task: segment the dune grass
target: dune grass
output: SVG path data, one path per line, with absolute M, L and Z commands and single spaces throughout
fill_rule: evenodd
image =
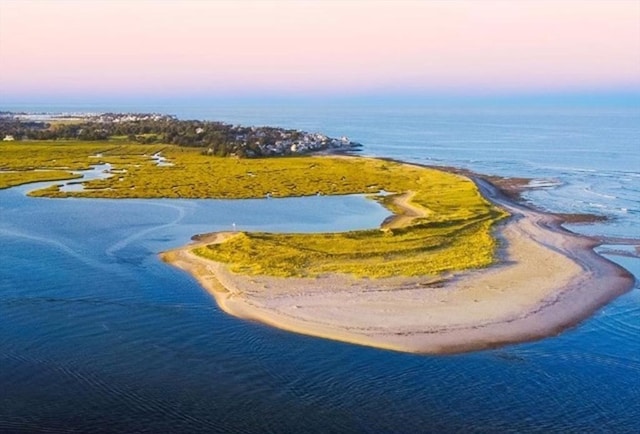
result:
M 327 273 L 345 273 L 360 277 L 376 278 L 398 276 L 436 275 L 443 272 L 485 267 L 493 263 L 495 242 L 490 235 L 492 220 L 486 219 L 463 225 L 454 224 L 436 229 L 426 224 L 417 225 L 402 231 L 387 231 L 373 230 L 326 234 L 298 234 L 240 233 L 225 242 L 195 249 L 196 254 L 213 260 L 230 264 L 231 270 L 240 274 L 258 275 L 262 274 L 284 277 L 313 277 Z
M 301 156 L 284 158 L 252 159 L 221 158 L 202 155 L 199 149 L 162 145 L 144 145 L 129 143 L 121 139 L 107 142 L 21 142 L 0 145 L 0 169 L 21 171 L 36 176 L 35 168 L 62 171 L 84 169 L 99 163 L 110 163 L 116 176 L 84 183 L 85 191 L 64 193 L 56 186 L 29 193 L 33 196 L 115 198 L 225 198 L 232 199 L 366 193 L 375 194 L 383 190 L 394 193 L 412 192 L 411 205 L 422 211 L 406 227 L 323 234 L 240 233 L 223 243 L 199 248 L 196 253 L 205 257 L 230 264 L 232 270 L 240 273 L 311 277 L 333 272 L 345 273 L 373 278 L 400 275 L 431 275 L 449 271 L 483 267 L 491 264 L 495 256 L 496 242 L 491 233 L 492 226 L 506 215 L 483 198 L 472 181 L 458 175 L 437 170 L 370 158 L 324 156 L 320 157 Z M 391 195 L 375 197 L 395 214 L 401 211 Z M 173 166 L 158 166 L 150 157 L 159 151 Z

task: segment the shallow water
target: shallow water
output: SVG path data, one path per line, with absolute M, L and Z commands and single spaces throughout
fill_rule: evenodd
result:
M 327 231 L 376 226 L 388 214 L 374 202 L 358 197 L 261 200 L 252 201 L 35 199 L 23 196 L 29 185 L 0 192 L 0 431 L 183 432 L 497 432 L 640 432 L 640 289 L 636 288 L 600 310 L 594 317 L 554 338 L 492 350 L 453 356 L 420 356 L 377 350 L 292 334 L 227 316 L 189 276 L 158 261 L 156 252 L 186 243 L 192 234 L 220 230 L 266 230 Z M 533 177 L 555 185 L 530 192 L 527 197 L 539 206 L 558 211 L 601 212 L 613 219 L 606 223 L 576 227 L 582 232 L 640 238 L 640 150 L 634 145 L 640 134 L 638 112 L 540 114 L 492 112 L 438 113 L 428 110 L 395 110 L 312 107 L 223 108 L 182 107 L 176 114 L 185 118 L 209 118 L 249 124 L 270 124 L 347 136 L 366 145 L 363 152 L 424 163 L 457 165 L 492 174 Z M 640 277 L 640 259 L 611 254 L 610 258 Z M 618 246 L 602 246 L 603 251 L 626 249 Z

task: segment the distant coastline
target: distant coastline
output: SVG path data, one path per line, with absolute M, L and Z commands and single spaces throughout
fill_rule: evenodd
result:
M 81 140 L 95 142 L 105 142 L 117 137 L 121 140 L 125 139 L 132 143 L 149 144 L 166 144 L 179 146 L 200 148 L 203 154 L 215 156 L 235 156 L 245 158 L 269 157 L 332 152 L 340 153 L 357 151 L 362 145 L 344 136 L 338 138 L 330 137 L 324 134 L 276 127 L 231 125 L 227 123 L 197 120 L 183 120 L 171 115 L 155 113 L 39 113 L 0 111 L 0 140 L 7 141 L 52 140 Z

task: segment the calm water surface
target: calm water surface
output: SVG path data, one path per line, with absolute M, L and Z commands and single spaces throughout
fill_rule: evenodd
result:
M 442 357 L 409 355 L 349 345 L 287 333 L 225 315 L 191 277 L 158 261 L 156 252 L 186 243 L 192 234 L 237 227 L 244 230 L 330 231 L 376 226 L 388 214 L 376 204 L 361 197 L 228 201 L 176 200 L 65 200 L 26 198 L 24 194 L 32 185 L 0 191 L 0 431 L 5 432 L 479 432 L 640 432 L 640 292 L 638 286 L 575 328 L 554 338 L 482 352 Z M 612 218 L 608 223 L 573 228 L 588 233 L 640 238 L 640 117 L 637 111 L 565 113 L 485 111 L 461 112 L 322 107 L 143 108 L 178 114 L 181 118 L 206 118 L 246 124 L 268 124 L 345 135 L 365 144 L 364 153 L 425 163 L 456 165 L 491 174 L 533 177 L 548 186 L 526 195 L 535 204 L 555 211 L 598 212 Z M 640 259 L 632 256 L 609 255 L 612 259 L 640 277 Z

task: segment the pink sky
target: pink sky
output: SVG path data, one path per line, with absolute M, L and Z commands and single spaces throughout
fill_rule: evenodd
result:
M 0 97 L 44 93 L 104 94 L 109 93 L 172 94 L 201 92 L 212 94 L 275 92 L 318 94 L 362 94 L 382 92 L 490 93 L 625 90 L 640 91 L 640 0 L 614 1 L 545 0 L 491 1 L 142 1 L 58 1 L 0 0 Z

